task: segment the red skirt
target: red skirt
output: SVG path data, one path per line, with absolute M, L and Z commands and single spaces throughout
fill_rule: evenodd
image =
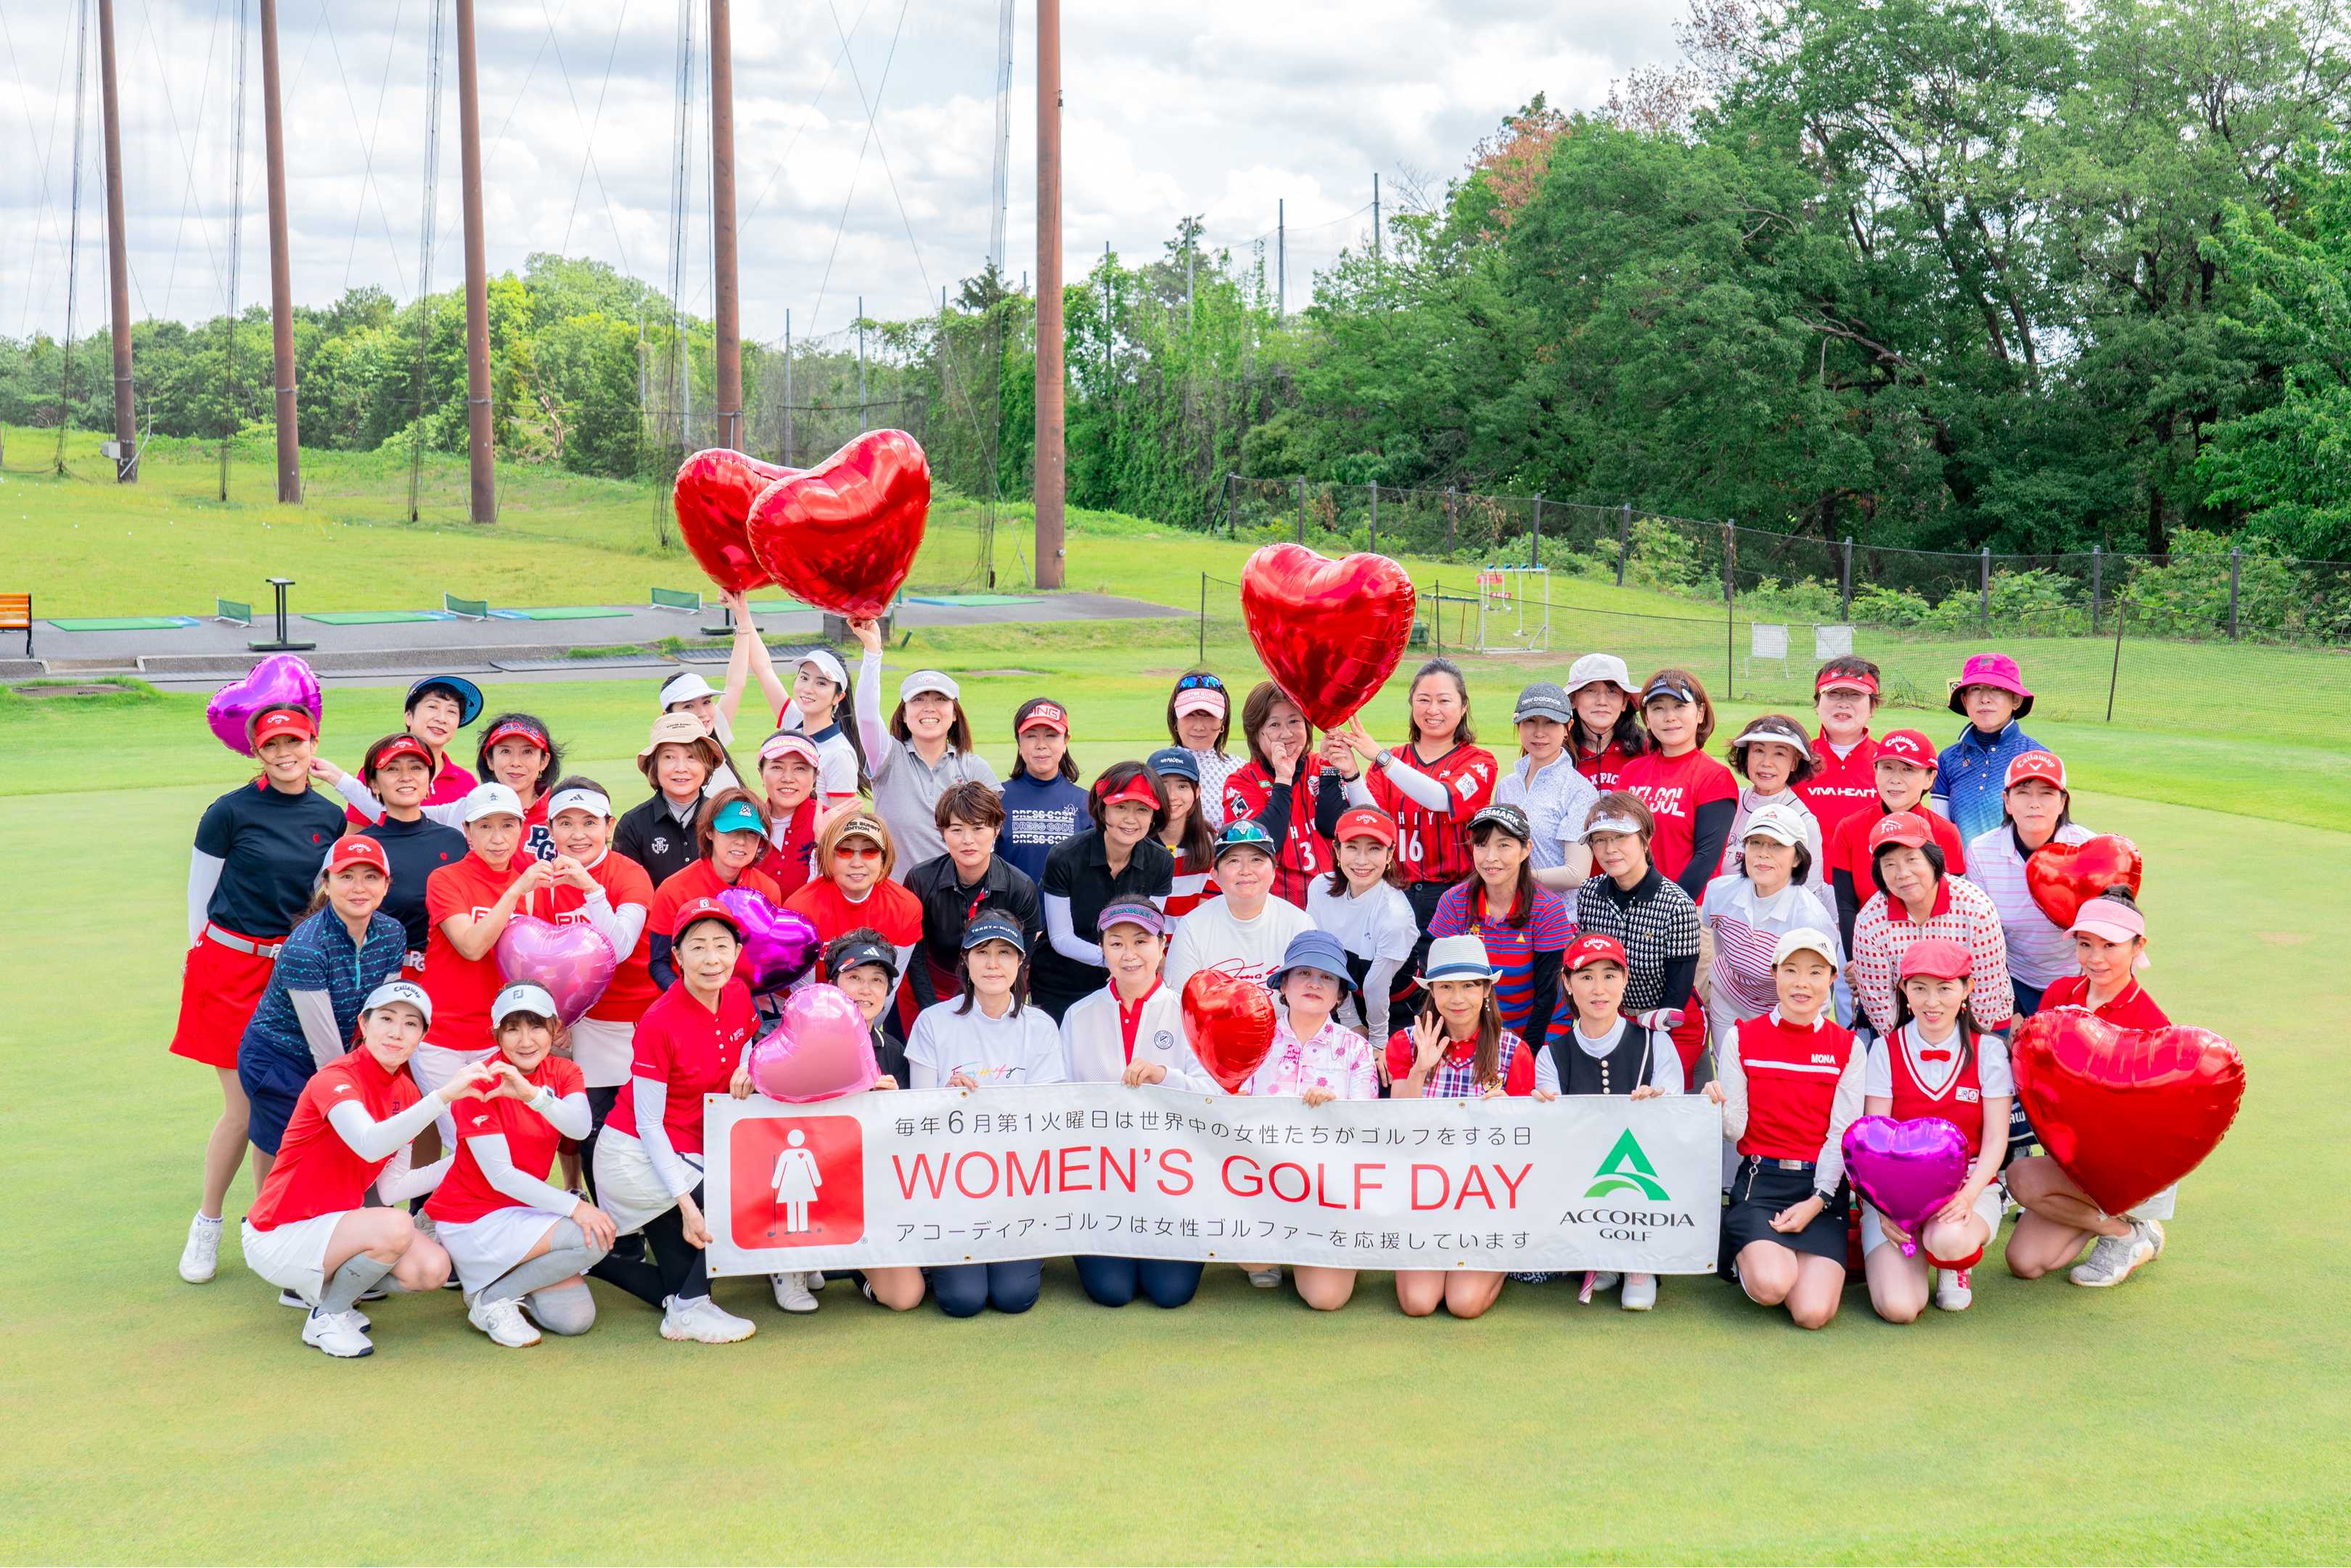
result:
M 240 952 L 204 936 L 189 950 L 184 963 L 180 1009 L 171 1053 L 218 1068 L 235 1069 L 241 1038 L 274 972 L 275 958 Z

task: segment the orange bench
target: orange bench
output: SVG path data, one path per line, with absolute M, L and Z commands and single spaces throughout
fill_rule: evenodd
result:
M 26 656 L 29 658 L 33 653 L 32 596 L 28 593 L 16 594 L 0 594 L 0 632 L 24 632 L 26 640 Z

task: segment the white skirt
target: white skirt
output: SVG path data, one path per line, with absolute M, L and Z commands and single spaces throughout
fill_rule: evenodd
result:
M 587 1088 L 617 1088 L 628 1081 L 633 1056 L 634 1024 L 624 1021 L 601 1019 L 589 1016 L 569 1026 L 571 1061 L 580 1068 Z
M 508 1204 L 475 1220 L 462 1223 L 438 1222 L 434 1235 L 452 1259 L 465 1294 L 470 1297 L 518 1265 L 555 1225 L 570 1217 L 530 1207 Z
M 336 1212 L 288 1223 L 266 1231 L 256 1228 L 248 1219 L 242 1224 L 243 1256 L 249 1269 L 271 1284 L 295 1292 L 316 1307 L 325 1284 L 323 1267 L 337 1224 L 353 1210 Z
M 424 1042 L 417 1045 L 410 1060 L 410 1072 L 423 1095 L 430 1096 L 451 1081 L 465 1065 L 486 1060 L 493 1053 L 487 1050 L 460 1051 Z M 435 1117 L 445 1154 L 458 1147 L 452 1111 L 444 1106 Z
M 612 1220 L 619 1235 L 641 1230 L 646 1222 L 677 1207 L 677 1198 L 669 1193 L 640 1140 L 634 1134 L 608 1128 L 597 1138 L 594 1160 L 596 1203 Z M 684 1153 L 679 1156 L 698 1172 L 704 1163 L 698 1155 Z
M 1997 1237 L 2006 1201 L 2005 1188 L 1995 1180 L 1986 1187 L 1976 1201 L 1973 1211 L 1987 1226 L 1987 1250 Z M 1865 1200 L 1862 1207 L 1861 1244 L 1865 1260 L 1882 1246 L 1889 1245 L 1880 1227 L 1881 1213 Z
M 2163 1221 L 2171 1219 L 2175 1214 L 2178 1184 L 2163 1189 L 2140 1205 L 2126 1212 L 2125 1218 L 2151 1221 Z

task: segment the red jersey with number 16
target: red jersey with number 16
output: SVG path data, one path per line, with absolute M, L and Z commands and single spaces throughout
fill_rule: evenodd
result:
M 1408 743 L 1391 748 L 1390 754 L 1402 765 L 1444 784 L 1450 798 L 1449 814 L 1432 811 L 1408 798 L 1380 768 L 1367 768 L 1364 779 L 1374 801 L 1395 819 L 1400 829 L 1395 861 L 1406 882 L 1459 882 L 1473 873 L 1467 828 L 1469 819 L 1491 801 L 1498 773 L 1494 754 L 1475 745 L 1458 745 L 1434 763 L 1421 761 Z

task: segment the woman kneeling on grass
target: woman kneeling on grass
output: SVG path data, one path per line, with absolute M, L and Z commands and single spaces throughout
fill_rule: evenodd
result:
M 1721 1228 L 1736 1279 L 1751 1300 L 1767 1306 L 1785 1305 L 1797 1326 L 1817 1330 L 1834 1321 L 1845 1279 L 1847 1207 L 1841 1140 L 1863 1103 L 1864 1064 L 1853 1036 L 1829 1016 L 1835 974 L 1835 940 L 1824 933 L 1799 928 L 1781 936 L 1772 956 L 1780 1001 L 1769 1014 L 1743 1020 L 1718 1051 L 1717 1077 L 1703 1092 L 1722 1109 L 1724 1135 L 1740 1154 Z
M 757 1324 L 719 1309 L 710 1296 L 705 1250 L 712 1238 L 702 1209 L 705 1095 L 723 1092 L 747 1098 L 751 1083 L 743 1061 L 758 1023 L 747 985 L 733 977 L 742 936 L 736 915 L 714 898 L 700 898 L 680 908 L 672 938 L 677 981 L 646 1009 L 636 1029 L 631 1075 L 596 1141 L 593 1173 L 600 1203 L 621 1236 L 642 1230 L 653 1245 L 654 1262 L 608 1255 L 590 1271 L 664 1312 L 660 1331 L 665 1339 L 718 1343 L 748 1338 Z
M 360 1016 L 361 1045 L 319 1070 L 302 1090 L 266 1182 L 243 1225 L 243 1254 L 254 1273 L 309 1303 L 302 1341 L 333 1357 L 371 1354 L 368 1320 L 356 1304 L 389 1275 L 405 1291 L 436 1291 L 450 1275 L 449 1254 L 416 1227 L 404 1207 L 363 1207 L 371 1185 L 384 1204 L 397 1206 L 434 1189 L 450 1167 L 449 1156 L 421 1169 L 412 1168 L 408 1146 L 445 1106 L 497 1081 L 487 1064 L 476 1062 L 459 1068 L 434 1094 L 421 1095 L 405 1068 L 429 1024 L 433 1005 L 421 986 L 395 979 L 375 988 Z
M 1421 979 L 1428 997 L 1411 1027 L 1392 1036 L 1385 1051 L 1394 1098 L 1489 1098 L 1529 1095 L 1534 1082 L 1534 1060 L 1522 1040 L 1504 1029 L 1495 996 L 1497 975 L 1482 942 L 1475 936 L 1460 935 L 1433 939 Z M 1482 1316 L 1498 1297 L 1506 1275 L 1497 1270 L 1403 1270 L 1395 1276 L 1399 1306 L 1407 1316 L 1431 1316 L 1441 1305 L 1458 1319 Z
M 566 1337 L 583 1333 L 595 1322 L 595 1307 L 583 1275 L 610 1251 L 615 1234 L 612 1219 L 591 1203 L 548 1184 L 560 1142 L 587 1137 L 592 1121 L 582 1071 L 556 1050 L 569 1043 L 552 998 L 537 985 L 517 984 L 501 990 L 491 1007 L 496 1053 L 484 1063 L 496 1075 L 492 1087 L 452 1104 L 459 1138 L 454 1166 L 425 1207 L 465 1287 L 469 1322 L 501 1347 L 517 1348 L 538 1343 L 540 1327 Z
M 1997 1231 L 2005 1199 L 1997 1178 L 2007 1154 L 2012 1090 L 2005 1040 L 1982 1030 L 1970 1008 L 1973 956 L 1964 945 L 1930 937 L 1912 944 L 1902 956 L 1895 1034 L 1875 1038 L 1866 1050 L 1865 1112 L 1902 1121 L 1936 1117 L 1956 1125 L 1967 1141 L 1971 1165 L 1959 1189 L 1914 1239 L 1867 1203 L 1863 1209 L 1861 1242 L 1872 1306 L 1888 1322 L 1908 1322 L 1919 1316 L 1928 1299 L 1929 1270 L 1936 1271 L 1932 1301 L 1943 1311 L 1963 1311 L 1972 1302 L 1970 1271 Z M 1917 1243 L 1908 1257 L 1899 1244 Z

